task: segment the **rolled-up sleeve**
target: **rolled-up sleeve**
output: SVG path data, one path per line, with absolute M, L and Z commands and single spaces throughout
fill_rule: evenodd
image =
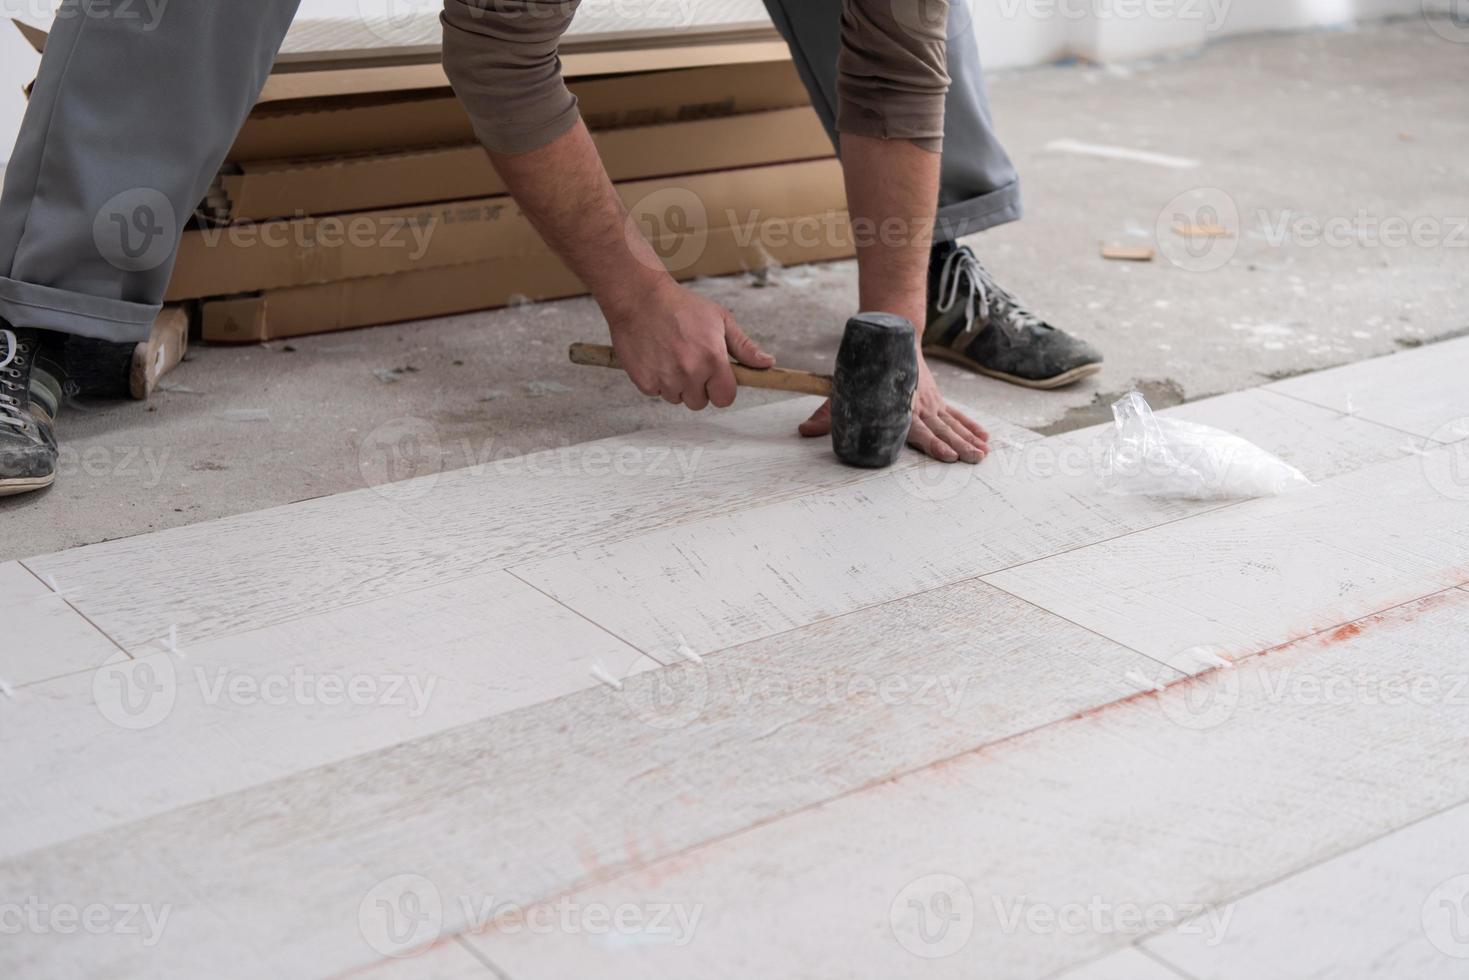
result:
M 546 145 L 569 130 L 578 118 L 577 102 L 563 81 L 558 50 L 559 41 L 573 19 L 579 0 L 446 0 L 442 17 L 444 69 L 454 90 L 470 115 L 477 137 L 490 150 L 505 154 L 523 153 Z
M 934 153 L 942 150 L 945 98 L 950 82 L 946 68 L 947 50 L 948 0 L 844 0 L 837 82 L 838 103 L 836 125 L 838 132 L 883 139 L 904 139 Z

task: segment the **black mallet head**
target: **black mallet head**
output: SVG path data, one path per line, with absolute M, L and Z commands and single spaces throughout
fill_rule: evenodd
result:
M 893 465 L 903 450 L 912 419 L 912 403 L 919 373 L 915 328 L 907 319 L 893 314 L 870 312 L 857 314 L 848 321 L 837 356 L 832 386 L 831 411 L 833 449 L 838 458 L 847 465 L 868 468 L 881 468 Z

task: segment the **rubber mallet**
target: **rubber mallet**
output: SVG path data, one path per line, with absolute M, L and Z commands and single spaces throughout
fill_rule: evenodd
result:
M 919 373 L 914 327 L 906 318 L 886 313 L 860 313 L 848 320 L 837 356 L 834 372 L 831 376 L 780 368 L 756 369 L 737 364 L 731 365 L 736 381 L 740 386 L 818 395 L 831 398 L 832 441 L 835 454 L 846 465 L 876 469 L 893 465 L 903 450 L 912 419 L 912 403 Z M 611 346 L 576 343 L 570 347 L 570 361 L 578 364 L 619 368 Z

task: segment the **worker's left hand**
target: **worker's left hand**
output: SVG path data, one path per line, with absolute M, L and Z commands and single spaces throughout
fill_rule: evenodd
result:
M 988 452 L 988 434 L 985 429 L 945 401 L 921 354 L 919 360 L 919 377 L 913 405 L 913 419 L 908 436 L 908 444 L 941 462 L 962 461 L 973 464 L 981 461 Z M 797 430 L 805 437 L 826 436 L 831 430 L 829 399 Z

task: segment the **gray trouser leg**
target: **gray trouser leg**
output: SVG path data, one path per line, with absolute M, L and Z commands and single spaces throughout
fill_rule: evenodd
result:
M 947 241 L 1018 219 L 1022 212 L 1017 173 L 993 130 L 968 0 L 950 0 L 947 67 L 951 82 L 946 99 L 939 208 L 934 240 Z M 842 0 L 764 0 L 768 13 L 790 47 L 797 68 L 811 96 L 811 101 L 836 145 L 837 61 L 840 45 Z M 908 4 L 921 5 L 924 0 L 906 0 Z
M 0 195 L 0 316 L 15 326 L 41 328 L 118 342 L 145 340 L 165 293 L 183 226 L 215 174 L 266 79 L 299 0 L 193 0 L 155 4 L 114 5 L 113 14 L 69 0 L 58 13 Z

